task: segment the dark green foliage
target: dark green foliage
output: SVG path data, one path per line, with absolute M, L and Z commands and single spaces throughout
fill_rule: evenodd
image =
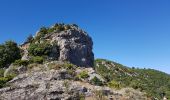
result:
M 48 28 L 44 27 L 41 27 L 37 35 L 34 40 L 35 41 L 33 42 L 38 41 L 43 38 L 47 33 L 48 35 Z
M 4 75 L 5 70 L 1 68 L 0 69 L 0 77 L 3 77 Z
M 65 29 L 64 24 L 56 24 L 55 26 L 56 30 L 60 31 L 64 31 Z
M 35 63 L 42 64 L 44 60 L 44 58 L 39 56 L 33 56 L 30 61 L 31 63 Z
M 13 64 L 15 65 L 22 66 L 20 65 L 27 66 L 29 63 L 29 61 L 25 60 L 18 59 L 20 60 L 16 60 Z
M 40 31 L 39 32 L 44 35 L 48 33 L 48 28 L 44 27 L 40 28 Z
M 83 71 L 79 74 L 80 78 L 84 78 L 83 79 L 90 77 L 89 76 L 87 71 Z
M 6 86 L 7 86 L 7 82 L 11 80 L 16 76 L 14 75 L 10 75 L 6 77 L 0 77 L 0 88 L 2 88 Z
M 28 51 L 30 55 L 35 56 L 41 56 L 48 55 L 51 51 L 52 45 L 50 43 L 46 42 L 47 43 L 43 43 L 41 44 L 39 43 L 35 44 L 33 43 L 29 46 Z
M 5 85 L 8 81 L 8 79 L 4 77 L 0 77 L 0 88 L 4 87 Z
M 18 44 L 12 41 L 6 41 L 5 44 L 1 44 L 0 47 L 0 68 L 6 67 L 10 64 L 16 60 L 21 58 L 20 50 L 17 45 Z
M 74 70 L 76 67 L 77 66 L 70 63 L 66 62 L 67 63 L 64 63 L 63 67 L 66 69 L 70 70 Z
M 92 80 L 90 80 L 91 83 L 98 86 L 102 86 L 103 84 L 103 83 L 100 79 L 95 76 Z
M 121 85 L 117 82 L 113 80 L 109 82 L 108 81 L 108 86 L 112 88 L 120 89 L 121 87 Z
M 162 98 L 160 94 L 165 93 L 166 96 L 169 97 L 170 97 L 170 75 L 167 74 L 162 72 L 151 69 L 142 69 L 134 68 L 129 68 L 120 64 L 102 59 L 97 59 L 95 62 L 95 68 L 96 72 L 104 77 L 107 81 L 108 85 L 111 85 L 113 81 L 114 82 L 118 83 L 122 86 L 120 87 L 132 87 L 132 88 L 140 90 L 147 93 L 148 96 L 155 97 L 161 100 Z M 102 63 L 105 62 L 105 64 Z M 98 65 L 100 66 L 97 66 Z

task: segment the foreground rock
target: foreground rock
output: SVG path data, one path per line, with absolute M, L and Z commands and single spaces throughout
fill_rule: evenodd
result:
M 42 69 L 40 68 L 35 68 L 30 72 L 29 70 L 27 73 L 21 74 L 19 75 L 9 82 L 8 81 L 9 87 L 4 88 L 0 89 L 0 100 L 77 100 L 84 99 L 89 100 L 93 99 L 94 100 L 99 100 L 100 98 L 104 98 L 101 100 L 147 100 L 143 93 L 140 92 L 129 88 L 127 88 L 120 90 L 115 90 L 108 87 L 104 87 L 92 85 L 89 83 L 88 79 L 84 81 L 75 81 L 74 79 L 75 75 L 74 75 L 67 70 L 65 69 L 60 69 L 56 70 L 52 69 L 50 70 L 47 65 L 47 68 Z M 80 71 L 87 70 L 92 72 L 89 72 L 90 76 L 89 78 L 94 76 L 95 75 L 99 77 L 101 77 L 100 75 L 96 74 L 94 70 L 90 68 L 78 68 L 74 70 L 82 70 Z M 40 67 L 45 67 L 46 63 Z

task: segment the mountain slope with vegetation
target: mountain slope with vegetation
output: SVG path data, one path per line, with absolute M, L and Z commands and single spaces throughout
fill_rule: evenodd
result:
M 131 68 L 124 66 L 118 63 L 102 59 L 97 59 L 95 62 L 95 68 L 96 72 L 102 76 L 106 81 L 107 79 L 107 83 L 114 82 L 115 85 L 112 85 L 117 88 L 130 87 L 137 89 L 143 92 L 146 92 L 148 97 L 153 98 L 151 99 L 158 98 L 159 100 L 161 99 L 165 96 L 169 98 L 170 98 L 170 75 L 166 74 L 167 73 L 162 72 L 152 69 L 147 69 Z

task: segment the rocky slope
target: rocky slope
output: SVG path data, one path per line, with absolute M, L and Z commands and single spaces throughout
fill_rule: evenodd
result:
M 131 88 L 124 88 L 119 90 L 112 88 L 107 87 L 109 86 L 98 86 L 94 84 L 93 84 L 89 81 L 95 77 L 95 76 L 99 78 L 101 81 L 103 80 L 101 76 L 94 72 L 93 68 L 87 68 L 77 67 L 73 65 L 69 65 L 61 62 L 49 62 L 47 63 L 41 64 L 35 65 L 35 64 L 27 66 L 28 67 L 26 73 L 20 74 L 8 83 L 8 87 L 7 87 L 0 89 L 0 100 L 147 100 L 144 93 L 141 92 L 137 90 L 135 90 Z M 84 77 L 80 76 L 79 78 L 76 76 L 79 76 L 81 72 L 85 72 L 84 71 L 88 72 L 88 77 Z

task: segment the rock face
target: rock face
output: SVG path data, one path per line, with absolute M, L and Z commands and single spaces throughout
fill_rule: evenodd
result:
M 94 55 L 92 51 L 93 45 L 92 39 L 90 38 L 88 34 L 81 30 L 75 29 L 70 29 L 72 30 L 63 31 L 59 33 L 53 33 L 53 35 L 51 35 L 52 41 L 53 42 L 57 42 L 60 49 L 59 58 L 59 60 L 64 61 L 68 61 L 78 66 L 88 67 L 92 67 L 93 65 L 94 59 Z
M 35 42 L 34 40 L 35 45 L 37 43 L 44 45 L 44 42 L 50 42 L 53 46 L 50 51 L 52 52 L 48 55 L 48 57 L 49 59 L 63 61 L 67 61 L 75 65 L 82 67 L 93 67 L 94 60 L 93 47 L 93 42 L 91 37 L 84 31 L 77 26 L 71 25 L 60 25 L 56 26 L 52 26 L 51 28 L 45 29 L 48 31 L 42 35 L 41 30 L 38 32 L 36 34 L 34 38 Z M 29 58 L 28 52 L 29 44 L 29 43 L 25 44 L 24 44 L 20 47 L 23 49 L 24 53 L 22 60 L 28 60 Z M 58 30 L 57 27 L 61 27 L 65 28 L 66 26 L 70 28 L 67 29 L 67 28 L 63 30 Z M 49 32 L 48 32 L 49 30 L 53 30 Z M 38 36 L 38 40 L 37 38 Z
M 52 70 L 54 71 L 43 72 L 39 72 L 28 74 L 21 74 L 17 77 L 13 79 L 13 80 L 8 83 L 12 85 L 12 86 L 7 88 L 1 89 L 0 90 L 0 100 L 78 100 L 79 96 L 79 94 L 78 92 L 81 88 L 82 87 L 76 84 L 72 81 L 69 81 L 65 80 L 64 82 L 64 79 L 68 79 L 72 76 L 70 76 L 64 71 L 56 71 Z

